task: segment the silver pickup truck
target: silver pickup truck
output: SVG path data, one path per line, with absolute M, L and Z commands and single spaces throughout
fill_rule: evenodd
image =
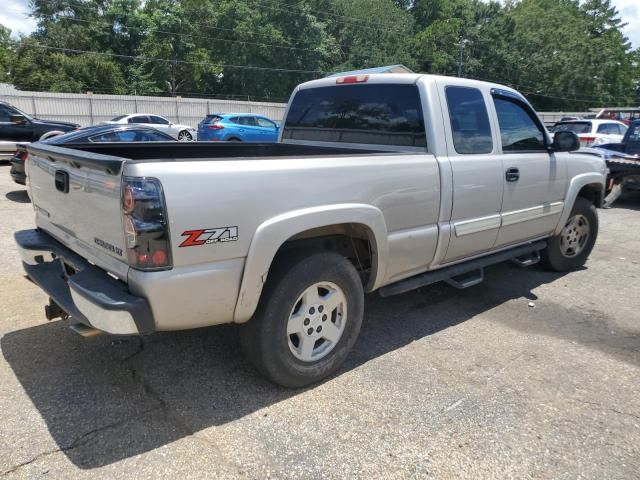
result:
M 42 144 L 29 145 L 28 178 L 38 229 L 15 233 L 27 275 L 48 294 L 47 319 L 73 317 L 83 333 L 140 334 L 232 323 L 241 324 L 241 340 L 251 362 L 272 381 L 290 387 L 306 386 L 336 371 L 354 345 L 362 323 L 365 291 L 390 296 L 443 280 L 460 289 L 481 282 L 485 266 L 510 259 L 525 267 L 542 259 L 550 270 L 568 271 L 584 264 L 594 245 L 598 229 L 597 207 L 601 205 L 606 174 L 605 163 L 596 156 L 571 153 L 580 146 L 573 132 L 559 132 L 552 140 L 524 96 L 507 87 L 465 79 L 413 74 L 373 74 L 324 78 L 299 85 L 292 94 L 277 144 L 212 143 L 143 145 L 139 144 L 72 145 L 68 148 Z

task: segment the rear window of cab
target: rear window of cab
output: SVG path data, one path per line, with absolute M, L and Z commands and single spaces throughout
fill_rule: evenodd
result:
M 283 139 L 346 143 L 425 147 L 426 143 L 425 127 L 418 88 L 412 84 L 350 84 L 299 90 L 296 94 L 289 109 L 283 132 Z

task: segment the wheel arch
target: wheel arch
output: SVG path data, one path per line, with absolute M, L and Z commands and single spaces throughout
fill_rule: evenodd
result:
M 54 130 L 46 132 L 44 134 L 40 136 L 39 141 L 42 141 L 52 137 L 64 134 L 67 132 L 57 130 Z
M 577 175 L 571 179 L 567 193 L 565 197 L 564 206 L 557 226 L 555 230 L 554 234 L 559 234 L 567 221 L 577 198 L 585 198 L 592 202 L 598 208 L 602 206 L 604 196 L 606 176 L 602 174 L 593 172 Z
M 270 269 L 278 255 L 286 251 L 287 247 L 304 246 L 312 251 L 321 251 L 319 240 L 338 235 L 349 236 L 354 233 L 356 239 L 365 236 L 371 251 L 371 269 L 367 279 L 366 290 L 370 291 L 378 287 L 384 276 L 385 263 L 388 253 L 387 230 L 382 212 L 374 206 L 359 204 L 340 204 L 302 209 L 280 215 L 266 221 L 258 227 L 253 237 L 246 259 L 234 315 L 234 322 L 241 323 L 248 321 L 255 311 Z M 313 242 L 318 244 L 316 249 Z

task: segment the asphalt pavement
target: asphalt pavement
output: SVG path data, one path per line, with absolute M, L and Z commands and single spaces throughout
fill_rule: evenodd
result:
M 11 181 L 8 164 L 0 164 L 0 352 L 0 478 L 169 478 L 330 479 L 415 478 L 476 479 L 636 479 L 640 477 L 640 195 L 628 196 L 609 210 L 600 210 L 601 234 L 586 268 L 566 275 L 550 273 L 537 266 L 525 269 L 508 264 L 488 268 L 485 283 L 461 292 L 441 283 L 393 298 L 367 297 L 362 334 L 345 366 L 335 376 L 315 387 L 296 391 L 273 386 L 254 372 L 241 354 L 234 326 L 153 335 L 144 339 L 103 336 L 87 340 L 72 332 L 65 321 L 47 322 L 42 309 L 48 298 L 24 277 L 12 232 L 33 226 L 33 211 L 25 189 Z

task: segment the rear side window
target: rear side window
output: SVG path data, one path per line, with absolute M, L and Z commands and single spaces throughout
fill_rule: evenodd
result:
M 424 123 L 419 94 L 416 86 L 408 84 L 361 84 L 357 85 L 342 85 L 300 90 L 294 97 L 287 116 L 283 134 L 284 139 L 346 143 L 372 144 L 402 146 L 426 146 L 426 139 Z
M 128 121 L 128 123 L 142 123 L 146 124 L 150 123 L 149 117 L 145 116 L 133 116 L 135 117 L 131 117 Z
M 531 111 L 526 110 L 520 104 L 501 98 L 494 98 L 494 101 L 500 129 L 502 145 L 502 149 L 504 153 L 512 153 L 536 151 L 546 151 L 545 137 L 542 129 L 532 116 L 536 114 Z
M 446 88 L 446 95 L 452 131 L 454 147 L 458 154 L 486 154 L 492 152 L 493 148 L 492 134 L 485 101 L 480 90 L 474 88 L 450 86 Z
M 150 116 L 151 122 L 154 124 L 164 125 L 168 125 L 169 123 L 169 121 L 161 117 L 157 116 Z

